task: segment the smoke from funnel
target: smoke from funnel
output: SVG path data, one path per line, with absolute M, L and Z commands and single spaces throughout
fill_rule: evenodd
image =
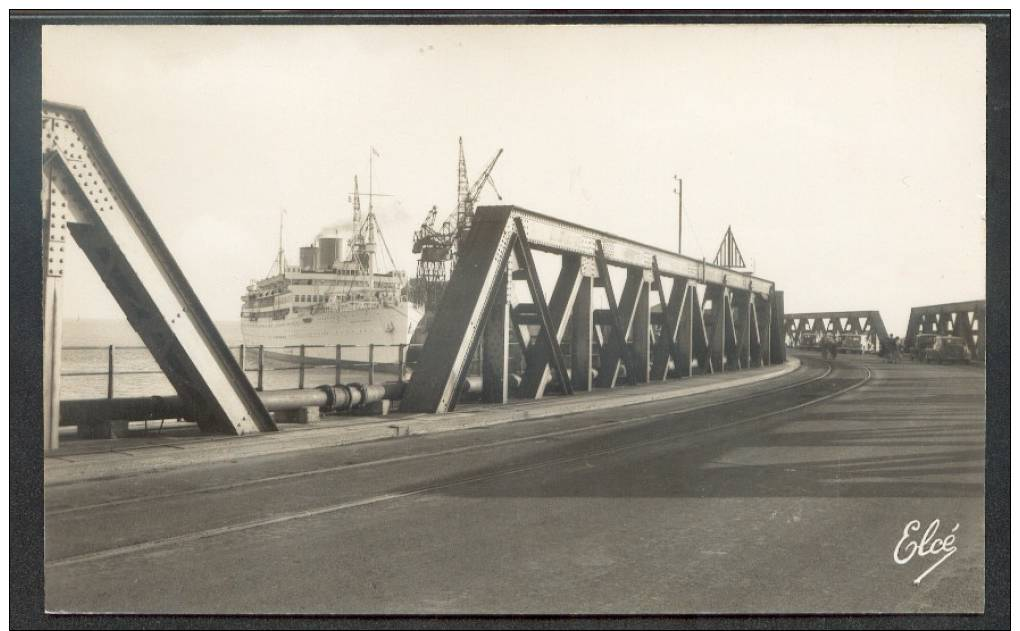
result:
M 353 221 L 347 221 L 327 225 L 321 228 L 315 240 L 322 238 L 350 237 L 354 231 Z

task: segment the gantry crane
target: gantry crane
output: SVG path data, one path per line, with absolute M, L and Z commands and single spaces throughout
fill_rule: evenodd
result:
M 492 172 L 504 149 L 500 148 L 473 184 L 469 187 L 462 138 L 459 138 L 458 185 L 457 206 L 437 230 L 435 225 L 438 213 L 436 205 L 429 211 L 419 229 L 415 231 L 412 252 L 419 255 L 414 301 L 428 310 L 429 305 L 434 305 L 441 293 L 449 274 L 456 265 L 457 251 L 470 228 L 475 206 L 486 184 L 492 187 L 498 199 L 503 200 L 492 177 Z

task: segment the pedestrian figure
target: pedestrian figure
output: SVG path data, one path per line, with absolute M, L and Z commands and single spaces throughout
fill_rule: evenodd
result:
M 890 362 L 891 354 L 891 339 L 887 337 L 887 338 L 878 338 L 879 348 L 878 354 L 886 363 Z

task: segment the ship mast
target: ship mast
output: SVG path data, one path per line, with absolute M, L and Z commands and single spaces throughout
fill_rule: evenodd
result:
M 360 200 L 361 194 L 358 188 L 358 179 L 355 175 L 355 186 L 351 200 L 353 209 L 354 233 L 351 243 L 352 255 L 351 259 L 357 262 L 362 271 L 367 273 L 369 277 L 369 288 L 374 287 L 375 262 L 376 246 L 376 230 L 380 230 L 379 236 L 382 237 L 381 231 L 374 213 L 374 197 L 379 196 L 384 197 L 390 195 L 379 193 L 374 193 L 374 157 L 381 157 L 374 147 L 370 147 L 369 164 L 369 192 L 365 194 L 368 198 L 368 212 L 362 220 Z M 385 238 L 382 245 L 386 247 Z
M 369 288 L 374 287 L 374 279 L 375 267 L 374 263 L 375 247 L 375 236 L 374 232 L 375 222 L 373 202 L 373 157 L 378 155 L 374 147 L 370 147 L 370 160 L 369 169 L 370 173 L 368 202 L 369 200 L 369 208 L 365 228 L 367 233 L 364 246 L 367 256 L 367 262 L 369 277 Z
M 359 226 L 361 222 L 361 216 L 360 197 L 357 174 L 354 177 L 354 188 L 352 200 L 353 214 L 353 225 L 355 231 L 359 230 Z
M 283 208 L 280 215 L 279 239 L 278 260 L 278 269 L 281 276 L 285 276 L 285 257 L 283 241 L 283 230 L 284 214 L 287 212 Z

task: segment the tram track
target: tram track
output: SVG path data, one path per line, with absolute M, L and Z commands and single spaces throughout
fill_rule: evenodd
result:
M 369 467 L 408 462 L 501 447 L 602 430 L 609 431 L 621 426 L 646 422 L 671 415 L 692 413 L 745 402 L 798 388 L 827 378 L 833 371 L 832 362 L 826 362 L 826 368 L 823 373 L 782 386 L 723 400 L 710 402 L 679 410 L 673 410 L 632 417 L 624 417 L 587 426 L 545 432 L 524 436 L 433 451 L 382 458 L 254 478 L 235 482 L 205 486 L 191 489 L 138 496 L 49 510 L 45 514 L 50 517 L 131 504 L 225 491 L 263 484 L 310 477 Z M 570 416 L 575 416 L 586 413 L 579 412 Z

